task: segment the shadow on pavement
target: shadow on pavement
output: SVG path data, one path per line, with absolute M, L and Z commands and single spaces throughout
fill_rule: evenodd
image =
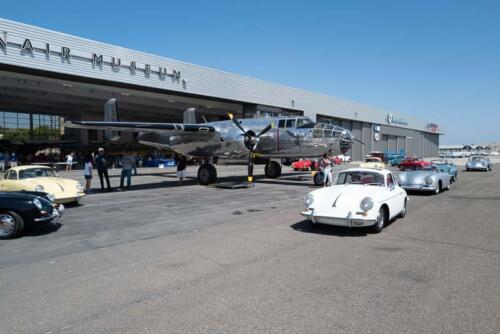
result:
M 23 237 L 32 237 L 41 236 L 53 233 L 59 230 L 62 225 L 63 224 L 57 223 L 45 223 L 47 224 L 35 225 L 29 226 L 25 231 Z
M 361 228 L 352 228 L 320 224 L 314 224 L 307 220 L 305 220 L 294 224 L 290 226 L 293 229 L 305 233 L 311 233 L 325 235 L 343 237 L 360 237 L 367 236 L 370 232 L 369 228 L 359 227 Z

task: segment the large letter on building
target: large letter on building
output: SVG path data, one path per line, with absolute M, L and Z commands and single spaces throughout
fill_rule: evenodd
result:
M 71 55 L 70 54 L 70 48 L 66 47 L 62 46 L 64 47 L 61 47 L 61 56 L 64 60 L 64 58 L 70 59 Z
M 95 64 L 102 64 L 103 62 L 103 56 L 101 55 L 97 56 L 97 54 L 93 53 L 92 56 L 92 63 Z
M 32 53 L 33 53 L 33 47 L 31 41 L 29 39 L 25 39 L 21 47 L 21 51 L 28 51 Z

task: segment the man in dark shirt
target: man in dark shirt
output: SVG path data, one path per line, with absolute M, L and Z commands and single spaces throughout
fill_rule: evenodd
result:
M 107 158 L 104 155 L 104 150 L 103 148 L 99 148 L 97 157 L 95 159 L 96 169 L 97 169 L 100 180 L 101 186 L 101 190 L 104 191 L 104 186 L 103 177 L 107 178 L 106 179 L 107 187 L 108 191 L 111 191 L 110 183 L 109 179 L 107 166 L 108 162 Z

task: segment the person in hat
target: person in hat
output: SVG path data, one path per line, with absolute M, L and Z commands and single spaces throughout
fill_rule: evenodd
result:
M 107 187 L 108 191 L 111 191 L 110 183 L 109 179 L 108 170 L 108 159 L 104 154 L 104 150 L 102 147 L 98 149 L 98 154 L 95 160 L 95 165 L 98 172 L 99 177 L 101 186 L 101 190 L 104 191 L 104 178 L 106 179 Z

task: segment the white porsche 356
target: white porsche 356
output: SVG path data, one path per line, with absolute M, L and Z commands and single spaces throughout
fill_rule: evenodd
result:
M 396 217 L 405 217 L 408 198 L 406 191 L 399 186 L 391 171 L 385 169 L 381 170 L 362 168 L 354 168 L 339 172 L 331 186 L 312 191 L 304 199 L 305 209 L 300 213 L 313 223 L 317 223 L 340 226 L 357 227 L 372 226 L 373 231 L 377 233 L 381 232 L 387 222 Z

